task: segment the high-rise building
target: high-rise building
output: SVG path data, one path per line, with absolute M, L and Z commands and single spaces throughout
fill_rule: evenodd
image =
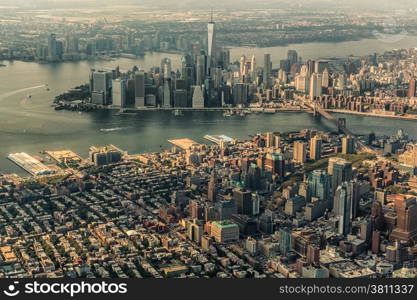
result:
M 98 71 L 92 70 L 90 84 L 90 90 L 92 91 L 91 98 L 92 103 L 100 105 L 108 105 L 111 103 L 111 99 L 112 93 L 111 94 L 112 86 L 112 80 L 113 76 L 112 72 L 102 71 Z
M 219 243 L 226 243 L 231 241 L 235 241 L 239 239 L 239 226 L 236 224 L 232 222 L 228 221 L 217 221 L 212 223 L 211 228 L 211 236 Z
M 143 72 L 137 72 L 134 77 L 135 81 L 135 107 L 144 107 L 145 105 L 145 73 Z
M 306 152 L 307 154 L 306 148 L 307 148 L 305 143 L 299 141 L 295 141 L 294 143 L 293 150 L 293 160 L 298 163 L 300 163 L 302 164 L 306 162 Z
M 411 79 L 409 82 L 408 95 L 409 98 L 413 98 L 417 96 L 417 81 L 415 79 Z
M 203 108 L 205 107 L 204 102 L 204 98 L 201 86 L 197 85 L 197 86 L 192 87 L 193 96 L 192 97 L 192 107 L 195 108 Z
M 347 136 L 342 138 L 342 153 L 345 154 L 353 154 L 355 150 L 354 143 L 354 137 L 350 136 Z
M 280 228 L 279 233 L 279 246 L 281 254 L 286 255 L 292 248 L 292 238 L 290 229 L 286 228 Z
M 266 147 L 268 148 L 272 148 L 274 145 L 274 136 L 273 132 L 267 132 L 266 135 Z
M 316 170 L 309 174 L 308 179 L 309 180 L 307 180 L 311 197 L 315 197 L 328 203 L 332 201 L 330 197 L 331 193 L 330 184 L 330 177 L 325 171 L 321 170 Z
M 315 68 L 314 72 L 318 74 L 322 74 L 323 73 L 325 69 L 329 69 L 329 62 L 327 61 L 319 60 L 321 61 L 316 61 L 315 64 Z
M 338 204 L 338 208 L 337 215 L 339 220 L 338 227 L 338 233 L 344 235 L 348 234 L 350 232 L 351 208 L 351 201 L 352 197 L 351 193 L 351 189 L 348 184 L 344 181 L 337 189 L 335 195 L 335 200 Z
M 122 79 L 117 79 L 112 81 L 112 102 L 113 106 L 121 107 L 122 108 L 126 107 L 126 81 Z
M 318 97 L 322 95 L 322 74 L 314 73 L 311 75 L 310 84 L 310 91 L 309 89 L 310 95 L 310 99 L 312 99 L 312 100 L 316 97 Z
M 397 216 L 397 221 L 395 229 L 392 232 L 390 236 L 390 240 L 394 241 L 398 240 L 399 241 L 409 242 L 416 241 L 417 237 L 417 202 L 415 197 L 407 198 L 403 197 L 395 200 L 395 209 Z
M 265 88 L 267 89 L 271 88 L 271 79 L 272 65 L 271 58 L 270 54 L 265 54 L 264 57 L 264 63 L 263 76 L 263 80 Z
M 322 140 L 319 136 L 314 136 L 310 141 L 310 159 L 313 160 L 318 160 L 321 158 L 321 154 Z
M 207 54 L 208 58 L 207 65 L 207 74 L 210 74 L 210 69 L 214 67 L 216 67 L 217 63 L 216 58 L 216 36 L 215 23 L 213 20 L 213 11 L 211 14 L 211 19 L 207 26 L 208 33 L 208 37 L 207 50 L 208 50 Z
M 236 189 L 233 193 L 233 198 L 235 202 L 237 209 L 238 214 L 242 214 L 251 216 L 252 214 L 253 216 L 253 208 L 252 197 L 251 192 L 244 190 L 240 189 Z
M 331 182 L 332 186 L 332 190 L 334 194 L 337 188 L 342 182 L 349 181 L 352 179 L 352 164 L 349 162 L 343 159 L 339 158 L 330 158 L 329 161 L 328 169 L 328 173 L 331 174 L 332 178 Z
M 269 154 L 266 156 L 265 165 L 265 169 L 272 172 L 272 174 L 276 174 L 280 176 L 281 177 L 285 176 L 285 159 L 283 155 L 279 154 Z
M 53 62 L 59 61 L 58 60 L 58 46 L 55 34 L 50 34 L 48 37 L 48 61 Z
M 288 50 L 287 55 L 287 59 L 288 59 L 290 63 L 290 67 L 291 66 L 297 63 L 298 61 L 298 54 L 296 50 Z
M 172 96 L 171 91 L 171 79 L 164 79 L 163 90 L 163 97 L 162 106 L 165 107 L 171 107 L 171 100 Z

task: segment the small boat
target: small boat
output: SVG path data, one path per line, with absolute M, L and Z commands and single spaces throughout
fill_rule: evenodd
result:
M 226 117 L 231 117 L 233 115 L 231 111 L 227 111 L 223 113 L 223 116 Z
M 183 116 L 183 112 L 181 110 L 177 109 L 176 108 L 173 112 L 173 115 L 176 116 Z

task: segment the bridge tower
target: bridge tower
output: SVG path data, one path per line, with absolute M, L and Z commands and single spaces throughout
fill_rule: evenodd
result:
M 338 132 L 339 134 L 343 134 L 346 128 L 346 119 L 344 118 L 338 118 L 337 121 Z
M 317 111 L 317 104 L 315 101 L 314 104 L 313 109 L 314 107 L 313 112 L 313 116 L 316 117 L 320 116 Z

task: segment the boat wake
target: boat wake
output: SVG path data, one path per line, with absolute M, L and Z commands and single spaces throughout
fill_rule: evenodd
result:
M 100 129 L 100 132 L 105 132 L 103 133 L 112 132 L 119 131 L 130 128 L 128 127 L 116 127 L 114 128 L 106 128 Z

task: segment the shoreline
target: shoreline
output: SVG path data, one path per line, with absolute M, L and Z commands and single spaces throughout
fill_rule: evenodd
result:
M 383 118 L 396 119 L 412 121 L 417 121 L 417 115 L 406 114 L 402 115 L 396 115 L 378 114 L 370 112 L 359 112 L 346 110 L 332 109 L 324 109 L 324 111 L 331 113 L 345 114 L 362 116 L 373 117 Z

